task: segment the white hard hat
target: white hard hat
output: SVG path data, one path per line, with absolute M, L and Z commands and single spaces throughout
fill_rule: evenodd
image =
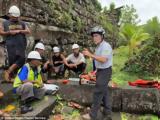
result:
M 9 14 L 14 17 L 20 17 L 20 11 L 18 7 L 16 6 L 11 6 L 9 10 Z
M 79 46 L 78 44 L 73 44 L 72 47 L 72 49 L 76 49 L 80 47 Z
M 56 52 L 60 52 L 60 49 L 57 47 L 53 47 L 53 52 L 56 53 Z
M 39 43 L 36 44 L 34 49 L 38 48 L 39 49 L 45 50 L 45 48 L 44 44 L 39 42 Z
M 28 55 L 28 57 L 26 58 L 31 59 L 36 59 L 41 60 L 42 59 L 39 53 L 40 52 L 35 51 L 31 51 Z

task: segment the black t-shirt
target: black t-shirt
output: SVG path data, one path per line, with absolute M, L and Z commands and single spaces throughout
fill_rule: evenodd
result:
M 17 33 L 19 34 L 12 35 L 8 35 L 4 37 L 5 42 L 6 40 L 6 45 L 13 45 L 15 48 L 23 51 L 26 47 L 27 43 L 26 39 L 26 35 L 22 33 Z M 26 25 L 25 22 L 21 21 L 14 22 L 14 21 L 7 20 L 3 22 L 4 31 L 6 32 L 12 30 L 24 30 L 26 29 Z
M 63 64 L 64 63 L 59 63 L 55 64 L 54 62 L 59 61 L 63 61 L 62 57 L 60 56 L 62 55 L 57 56 L 53 55 L 52 57 L 53 65 L 55 66 L 59 66 Z

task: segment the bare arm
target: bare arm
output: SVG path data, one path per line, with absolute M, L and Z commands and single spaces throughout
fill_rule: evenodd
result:
M 20 30 L 20 33 L 25 34 L 30 34 L 31 33 L 27 25 L 26 26 L 25 30 Z
M 81 61 L 77 63 L 76 66 L 82 64 L 84 62 L 82 61 Z
M 9 35 L 14 35 L 19 33 L 26 34 L 30 34 L 30 31 L 28 27 L 26 25 L 26 29 L 24 30 L 16 30 L 4 31 L 4 29 L 1 23 L 0 28 L 0 35 L 4 36 Z
M 5 35 L 9 35 L 11 33 L 9 31 L 5 32 L 3 27 L 1 23 L 0 25 L 0 35 L 5 36 Z
M 23 83 L 25 83 L 29 82 L 35 84 L 33 83 L 37 83 L 34 81 L 24 80 Z
M 68 66 L 68 63 L 65 57 L 63 56 L 65 55 L 61 55 L 62 59 L 63 59 L 63 63 Z

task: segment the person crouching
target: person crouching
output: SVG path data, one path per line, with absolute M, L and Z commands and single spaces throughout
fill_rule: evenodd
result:
M 36 98 L 36 99 L 40 99 L 44 96 L 46 91 L 43 87 L 43 83 L 41 73 L 41 66 L 40 68 L 41 63 L 41 59 L 42 59 L 40 55 L 37 51 L 31 51 L 28 55 L 27 59 L 27 63 L 19 70 L 15 79 L 13 86 L 15 93 L 21 97 L 21 114 L 23 114 L 33 110 L 33 108 L 29 105 L 31 100 L 31 99 Z

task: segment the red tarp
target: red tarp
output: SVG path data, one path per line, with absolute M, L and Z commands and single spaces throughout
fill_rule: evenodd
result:
M 129 82 L 127 83 L 131 86 L 135 86 L 147 88 L 156 88 L 160 89 L 160 82 L 156 81 L 150 81 L 141 79 L 137 79 L 139 80 L 135 80 L 134 82 Z

